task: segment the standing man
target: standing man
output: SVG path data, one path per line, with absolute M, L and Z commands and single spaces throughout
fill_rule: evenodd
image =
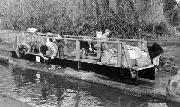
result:
M 98 48 L 101 52 L 100 53 L 100 57 L 99 55 L 100 59 L 99 60 L 101 61 L 102 54 L 109 49 L 109 47 L 106 41 L 107 41 L 108 37 L 109 33 L 110 35 L 110 30 L 106 29 L 104 34 L 100 35 L 97 35 L 97 36 L 102 42 L 99 44 L 94 45 L 94 46 L 98 51 Z M 97 54 L 98 54 L 98 53 L 97 52 Z

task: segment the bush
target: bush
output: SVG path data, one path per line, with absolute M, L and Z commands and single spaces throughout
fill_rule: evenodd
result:
M 96 14 L 97 14 L 96 10 L 90 9 L 82 10 L 84 9 L 79 9 L 75 18 L 70 16 L 71 13 L 66 13 L 72 9 L 67 10 L 69 9 L 64 4 L 65 1 L 60 1 L 56 0 L 52 1 L 46 0 L 23 0 L 25 1 L 21 1 L 18 5 L 22 4 L 21 5 L 23 12 L 18 10 L 20 8 L 7 9 L 5 13 L 1 12 L 3 17 L 2 20 L 2 27 L 5 29 L 16 30 L 20 31 L 21 30 L 26 30 L 27 28 L 34 27 L 38 29 L 39 31 L 44 33 L 48 32 L 65 34 L 72 35 L 74 35 L 95 36 L 95 32 L 98 30 L 105 31 L 105 29 L 107 29 L 111 30 L 110 36 L 108 37 L 123 38 L 138 38 L 139 34 L 139 30 L 140 28 L 143 32 L 152 33 L 153 31 L 153 26 L 155 26 L 155 34 L 157 35 L 161 35 L 166 31 L 166 27 L 164 23 L 155 25 L 151 24 L 147 24 L 144 22 L 139 23 L 141 22 L 138 20 L 142 20 L 137 16 L 133 15 L 136 11 L 133 5 L 133 2 L 128 3 L 129 1 L 126 4 L 128 8 L 126 11 L 122 9 L 122 12 L 116 14 L 111 8 L 109 12 L 100 13 L 99 16 L 98 20 Z M 128 15 L 128 18 L 125 17 L 125 11 Z M 12 3 L 11 3 L 12 7 L 16 5 Z M 88 11 L 91 10 L 93 11 Z
M 167 55 L 169 54 L 164 53 L 160 58 L 160 66 L 159 67 L 161 71 L 163 71 L 168 72 L 172 74 L 176 74 L 176 73 L 175 69 L 176 71 L 175 66 L 175 58 L 171 56 Z

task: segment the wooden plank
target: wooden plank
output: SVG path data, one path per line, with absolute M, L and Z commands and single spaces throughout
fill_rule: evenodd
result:
M 80 59 L 80 41 L 78 40 L 76 40 L 76 60 L 79 61 Z
M 126 42 L 138 42 L 143 40 L 135 39 L 126 39 L 112 38 L 107 38 L 107 43 L 111 43 Z M 64 38 L 61 39 L 72 40 L 77 40 L 77 39 L 81 40 L 85 37 L 86 37 L 88 36 L 75 36 L 67 35 L 63 35 Z M 54 39 L 58 37 L 58 34 L 47 34 L 49 35 L 45 34 L 41 34 L 37 33 L 39 34 L 33 34 L 33 36 L 37 36 L 41 38 L 47 38 L 51 36 L 51 38 L 55 38 Z M 100 39 L 102 38 L 93 37 L 87 37 L 90 38 L 90 40 L 85 40 L 87 41 L 100 42 L 104 41 Z M 46 36 L 41 36 L 41 35 L 45 35 Z
M 80 40 L 85 41 L 98 42 L 104 42 L 104 40 L 94 40 L 88 39 L 90 40 L 77 39 Z M 117 43 L 122 41 L 105 41 L 108 43 Z M 62 39 L 73 40 L 78 40 L 75 38 L 64 38 Z
M 136 66 L 132 67 L 131 68 L 137 71 L 139 71 L 145 69 L 154 67 L 154 65 L 152 64 L 144 67 L 140 67 Z
M 81 59 L 80 62 L 92 63 L 96 63 L 97 61 L 98 60 L 86 59 Z
M 67 55 L 67 39 L 65 37 L 64 41 L 65 43 L 64 50 L 64 55 Z
M 97 45 L 100 46 L 100 47 L 97 48 L 97 58 L 100 59 L 101 55 L 101 46 L 101 42 L 97 42 Z
M 127 60 L 128 66 L 128 67 L 132 67 L 130 56 L 126 46 L 126 43 L 124 42 L 122 43 L 123 51 L 125 52 L 125 56 Z
M 16 35 L 16 44 L 15 51 L 17 55 L 17 57 L 20 57 L 18 50 L 19 42 L 19 36 Z
M 43 38 L 48 38 L 49 37 L 54 38 L 58 37 L 59 34 L 47 34 L 39 33 L 35 33 L 31 35 L 34 36 L 35 36 Z M 107 38 L 109 43 L 110 42 L 113 41 L 111 42 L 122 41 L 120 42 L 125 41 L 133 41 L 131 42 L 135 41 L 134 42 L 138 41 L 137 42 L 142 40 L 136 39 L 126 39 L 112 38 Z M 79 39 L 84 39 L 82 38 L 86 37 L 88 36 L 79 36 L 81 35 L 77 36 L 67 35 L 63 35 L 66 39 L 70 39 L 74 40 Z M 93 41 L 97 41 L 95 40 L 101 41 L 101 38 L 94 37 L 87 37 L 89 38 L 93 40 Z M 24 32 L 22 33 L 26 33 L 28 34 L 30 33 Z M 45 36 L 42 36 L 43 35 Z
M 86 56 L 83 58 L 93 60 L 97 60 L 100 59 L 96 56 Z
M 15 51 L 17 47 L 17 35 L 15 35 L 15 38 L 13 42 L 13 51 Z
M 139 39 L 126 39 L 112 38 L 108 38 L 108 40 L 118 41 L 116 40 L 121 41 L 130 41 L 135 42 L 142 41 Z M 88 36 L 80 36 L 79 34 L 79 36 L 65 35 L 64 36 L 64 37 L 71 38 L 79 38 L 84 39 L 82 38 L 86 37 Z M 94 37 L 89 37 L 91 39 L 100 40 L 102 38 Z
M 143 40 L 135 39 L 125 39 L 111 38 L 107 38 L 107 42 L 110 43 L 115 43 L 124 41 L 135 42 L 141 41 Z M 66 37 L 61 39 L 73 40 L 77 40 L 77 39 L 81 40 L 86 37 L 87 39 L 87 37 L 88 36 L 73 36 L 67 35 L 63 37 Z M 89 40 L 85 40 L 88 41 L 93 41 L 96 42 L 94 41 L 99 42 L 104 41 L 100 39 L 102 38 L 92 37 L 88 37 L 89 38 L 91 39 Z M 37 37 L 47 38 L 50 36 L 39 36 Z M 50 38 L 56 38 L 56 36 L 53 37 L 53 36 Z M 38 35 L 33 35 L 36 36 Z M 55 35 L 54 33 L 53 35 Z
M 142 41 L 138 41 L 138 46 L 141 51 L 142 49 Z
M 118 45 L 117 50 L 118 48 L 117 55 L 117 67 L 121 67 L 122 65 L 122 43 L 118 43 Z

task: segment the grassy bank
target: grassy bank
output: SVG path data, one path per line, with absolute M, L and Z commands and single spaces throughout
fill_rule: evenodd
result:
M 0 95 L 0 107 L 33 107 L 27 104 L 14 99 L 4 95 Z

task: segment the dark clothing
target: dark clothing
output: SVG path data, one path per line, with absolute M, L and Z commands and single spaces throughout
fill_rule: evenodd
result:
M 89 43 L 86 41 L 80 41 L 80 49 L 84 48 L 86 50 L 89 52 L 90 52 L 89 47 L 90 49 Z M 95 50 L 94 45 L 93 43 L 90 43 L 92 50 Z
M 58 47 L 59 55 L 59 57 L 62 57 L 64 54 L 64 49 L 65 43 L 63 39 L 56 39 L 55 43 Z
M 45 56 L 46 55 L 46 51 L 48 51 L 48 47 L 46 45 L 42 45 L 40 48 L 40 52 Z
M 162 48 L 158 43 L 153 43 L 153 45 L 151 46 L 146 46 L 148 47 L 148 51 L 151 59 L 152 59 L 158 56 L 163 53 L 163 49 Z
M 84 48 L 85 49 L 89 49 L 89 45 L 87 41 L 80 41 L 80 49 Z

